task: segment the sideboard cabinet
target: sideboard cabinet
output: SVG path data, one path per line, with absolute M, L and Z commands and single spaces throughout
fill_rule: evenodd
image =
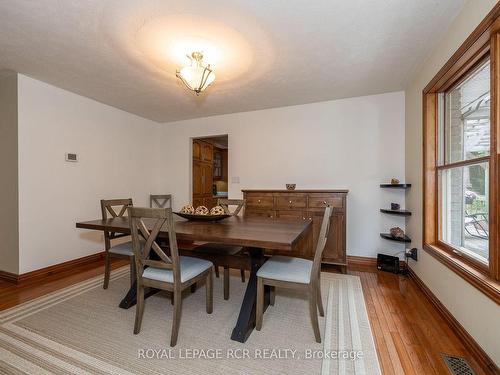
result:
M 245 215 L 265 217 L 280 219 L 303 220 L 311 220 L 313 227 L 313 252 L 318 239 L 325 206 L 333 206 L 333 212 L 330 224 L 330 230 L 326 246 L 323 254 L 322 263 L 340 265 L 342 272 L 346 272 L 347 259 L 346 254 L 346 232 L 347 190 L 242 190 L 246 202 Z M 314 254 L 305 252 L 296 255 L 308 258 L 312 258 Z

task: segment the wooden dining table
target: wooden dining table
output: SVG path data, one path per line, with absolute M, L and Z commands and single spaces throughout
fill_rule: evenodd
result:
M 231 339 L 242 343 L 247 340 L 255 326 L 257 283 L 257 271 L 265 261 L 264 249 L 292 255 L 307 249 L 306 253 L 312 253 L 312 224 L 310 220 L 284 220 L 256 217 L 234 216 L 217 222 L 195 221 L 189 221 L 175 217 L 175 230 L 178 241 L 195 242 L 211 242 L 242 246 L 249 253 L 251 268 L 250 275 L 236 324 L 232 332 Z M 107 231 L 124 234 L 130 234 L 129 221 L 127 217 L 118 217 L 104 220 L 100 219 L 96 220 L 77 222 L 75 227 L 85 229 L 101 231 Z M 133 284 L 120 304 L 120 308 L 129 308 L 136 303 L 136 288 Z M 265 308 L 269 303 L 269 288 L 265 292 Z M 159 237 L 168 238 L 168 232 L 162 230 Z M 149 226 L 146 218 L 145 225 Z

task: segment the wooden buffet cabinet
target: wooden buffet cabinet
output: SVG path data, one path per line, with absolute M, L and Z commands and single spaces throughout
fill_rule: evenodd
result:
M 320 229 L 325 205 L 333 206 L 333 212 L 328 240 L 323 255 L 322 263 L 341 265 L 342 272 L 346 272 L 347 261 L 346 252 L 346 230 L 347 190 L 296 190 L 292 191 L 284 190 L 242 190 L 246 202 L 245 215 L 254 216 L 262 216 L 271 218 L 286 219 L 312 220 L 313 226 L 313 246 L 316 245 Z M 301 253 L 296 255 L 310 258 L 312 254 Z

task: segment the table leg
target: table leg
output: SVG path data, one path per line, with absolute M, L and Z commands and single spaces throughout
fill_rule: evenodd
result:
M 255 326 L 256 316 L 257 274 L 256 273 L 261 266 L 265 261 L 263 254 L 263 249 L 259 248 L 245 248 L 249 251 L 251 260 L 251 269 L 250 276 L 236 325 L 232 332 L 231 339 L 243 343 L 248 339 Z M 264 312 L 266 309 L 270 300 L 270 290 L 268 286 L 265 287 L 264 302 Z
M 128 309 L 136 304 L 137 298 L 137 283 L 136 280 L 130 288 L 126 295 L 122 300 L 119 305 L 120 308 L 124 309 Z M 159 289 L 147 288 L 146 287 L 144 298 L 147 298 L 155 294 L 160 291 Z

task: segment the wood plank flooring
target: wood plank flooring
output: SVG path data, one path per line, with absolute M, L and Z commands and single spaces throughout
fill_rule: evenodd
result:
M 441 357 L 441 353 L 445 353 L 465 357 L 478 375 L 486 374 L 468 353 L 461 342 L 431 303 L 427 299 L 414 282 L 408 278 L 386 273 L 363 267 L 349 271 L 350 274 L 360 276 L 368 313 L 383 374 L 450 374 Z M 18 285 L 0 281 L 0 311 L 103 273 L 103 261 L 97 262 L 78 267 L 70 272 L 51 275 L 41 281 L 29 282 Z M 117 260 L 113 262 L 113 268 L 125 265 L 126 261 Z M 334 272 L 334 268 L 324 267 L 323 271 Z

